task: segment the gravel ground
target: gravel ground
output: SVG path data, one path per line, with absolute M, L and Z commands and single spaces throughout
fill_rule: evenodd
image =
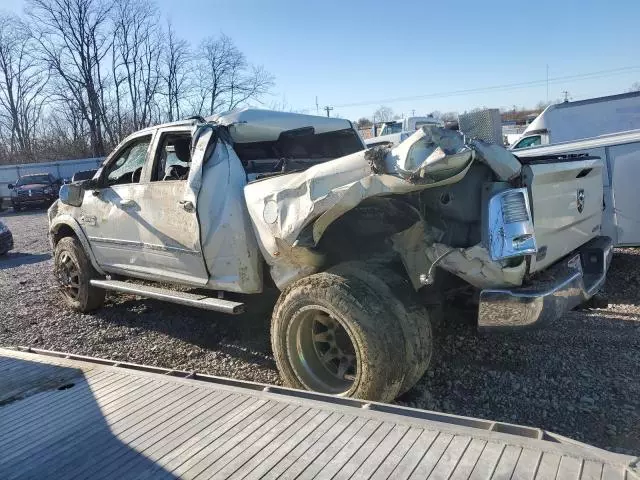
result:
M 534 426 L 617 452 L 639 455 L 640 449 L 640 250 L 621 249 L 616 251 L 606 288 L 611 304 L 607 309 L 571 312 L 546 329 L 517 334 L 480 335 L 475 332 L 473 312 L 458 312 L 459 321 L 448 323 L 437 336 L 437 349 L 432 368 L 417 386 L 397 401 L 401 404 L 450 413 Z M 89 316 L 64 310 L 53 282 L 50 249 L 46 237 L 47 221 L 44 211 L 31 211 L 18 214 L 3 212 L 0 216 L 13 231 L 16 249 L 0 260 L 0 346 L 25 345 L 119 360 L 201 372 L 267 383 L 281 383 L 269 347 L 269 316 L 253 312 L 235 317 L 124 295 L 109 295 L 105 308 Z

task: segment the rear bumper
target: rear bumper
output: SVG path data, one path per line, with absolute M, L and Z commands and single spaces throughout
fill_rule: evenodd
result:
M 503 329 L 537 327 L 560 317 L 566 312 L 585 302 L 598 292 L 605 282 L 613 251 L 613 243 L 609 237 L 597 237 L 581 247 L 570 255 L 545 271 L 533 281 L 532 285 L 513 289 L 489 289 L 481 291 L 478 318 L 478 326 L 482 329 Z

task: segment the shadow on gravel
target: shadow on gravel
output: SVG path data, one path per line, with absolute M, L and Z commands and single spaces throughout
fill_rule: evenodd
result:
M 615 253 L 613 257 L 605 286 L 605 292 L 609 299 L 610 303 L 628 305 L 640 305 L 640 296 L 637 294 L 640 289 L 640 250 L 636 249 L 616 249 Z
M 18 217 L 34 215 L 38 215 L 46 212 L 49 206 L 40 208 L 36 207 L 21 211 L 17 212 L 11 209 L 5 209 L 4 211 L 0 211 L 0 218 L 5 217 Z
M 268 307 L 268 302 L 264 305 L 247 305 L 247 312 L 240 315 L 230 315 L 149 299 L 135 299 L 135 297 L 120 294 L 111 296 L 103 308 L 91 314 L 103 321 L 133 329 L 152 330 L 183 341 L 206 350 L 219 351 L 244 361 L 261 364 L 275 369 L 275 363 L 271 357 L 269 334 L 271 311 Z
M 18 267 L 24 265 L 29 265 L 39 263 L 47 260 L 51 258 L 51 254 L 35 254 L 15 252 L 10 252 L 4 256 L 0 256 L 0 270 Z

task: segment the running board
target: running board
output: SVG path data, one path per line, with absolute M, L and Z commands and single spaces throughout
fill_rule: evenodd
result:
M 138 284 L 115 280 L 98 280 L 94 279 L 90 281 L 92 286 L 103 289 L 132 294 L 198 308 L 230 314 L 239 314 L 244 312 L 244 304 L 242 303 L 190 293 L 177 291 L 158 287 Z

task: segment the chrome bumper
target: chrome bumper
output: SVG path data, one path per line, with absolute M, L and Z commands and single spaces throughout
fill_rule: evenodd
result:
M 532 285 L 513 289 L 488 289 L 481 291 L 479 304 L 478 325 L 480 329 L 500 329 L 536 327 L 560 317 L 566 312 L 590 299 L 604 284 L 613 252 L 613 245 L 610 237 L 597 237 L 584 245 L 568 257 L 550 268 L 534 279 Z

